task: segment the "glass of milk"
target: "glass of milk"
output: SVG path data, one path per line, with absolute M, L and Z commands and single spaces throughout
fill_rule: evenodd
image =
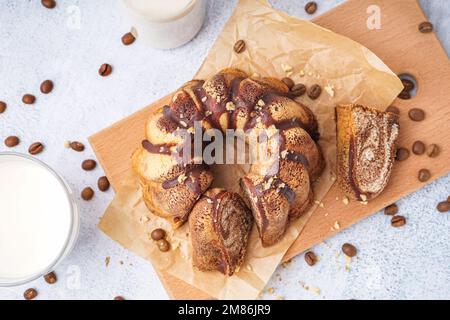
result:
M 191 40 L 199 31 L 204 21 L 206 9 L 206 0 L 122 0 L 123 7 L 130 21 L 132 27 L 131 31 L 136 38 L 153 47 L 163 49 L 168 49 L 180 46 Z
M 26 283 L 50 272 L 68 255 L 75 243 L 79 228 L 79 216 L 73 194 L 64 179 L 44 163 L 30 156 L 9 152 L 0 152 L 0 286 L 12 286 Z

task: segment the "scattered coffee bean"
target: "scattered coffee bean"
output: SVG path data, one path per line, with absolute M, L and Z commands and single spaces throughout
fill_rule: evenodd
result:
M 117 296 L 113 299 L 116 300 L 125 300 L 125 298 L 121 296 Z
M 317 3 L 313 1 L 309 2 L 305 5 L 305 11 L 309 14 L 314 14 L 316 12 L 317 8 Z
M 427 148 L 426 152 L 429 157 L 433 158 L 438 156 L 440 152 L 440 149 L 438 145 L 434 144 L 430 144 Z
M 134 36 L 131 32 L 127 32 L 129 33 L 124 34 L 121 39 L 123 44 L 125 45 L 129 45 L 133 43 L 135 41 L 135 37 Z
M 106 63 L 105 63 L 103 64 L 102 64 L 98 71 L 99 75 L 105 77 L 111 74 L 112 72 L 112 66 Z
M 398 213 L 398 206 L 394 203 L 390 205 L 385 208 L 384 211 L 385 215 L 392 215 L 392 216 Z
M 398 161 L 402 161 L 406 160 L 409 156 L 410 153 L 408 149 L 401 147 L 397 149 L 396 154 L 396 160 Z
M 343 253 L 349 257 L 353 257 L 357 254 L 357 250 L 353 245 L 348 243 L 344 243 L 342 247 L 342 249 Z
M 403 90 L 398 94 L 398 98 L 405 100 L 407 100 L 411 98 L 411 95 L 409 91 Z
M 413 108 L 409 110 L 408 114 L 410 119 L 414 121 L 421 121 L 425 119 L 425 112 L 421 109 L 417 108 Z
M 22 98 L 22 102 L 25 104 L 33 104 L 35 101 L 36 100 L 34 95 L 30 94 L 25 94 Z
M 42 82 L 40 86 L 40 91 L 45 94 L 46 94 L 50 93 L 53 89 L 53 82 L 50 80 L 46 80 Z
M 44 150 L 44 145 L 40 142 L 35 142 L 31 144 L 28 150 L 29 153 L 33 155 L 36 155 L 40 153 Z
M 404 87 L 404 90 L 409 91 L 413 90 L 415 86 L 413 81 L 412 81 L 408 79 L 401 79 L 402 83 Z
M 0 102 L 0 114 L 4 112 L 5 112 L 6 108 L 7 108 L 7 104 L 5 102 L 1 101 Z
M 423 155 L 421 154 L 425 153 L 425 148 L 426 150 L 425 144 L 421 141 L 415 141 L 413 144 L 412 148 L 412 152 L 417 155 Z
M 306 86 L 303 84 L 299 84 L 301 83 L 297 84 L 296 84 L 291 88 L 290 93 L 295 97 L 299 97 L 303 95 L 306 91 Z
M 31 300 L 37 297 L 38 293 L 34 288 L 30 288 L 26 290 L 23 295 L 26 300 Z
M 87 171 L 91 171 L 91 170 L 95 169 L 95 168 L 97 164 L 95 160 L 91 159 L 87 159 L 82 162 L 82 169 Z
M 317 99 L 320 95 L 322 91 L 321 87 L 319 85 L 315 84 L 314 85 L 310 87 L 307 91 L 307 95 L 313 100 Z
M 440 212 L 446 212 L 450 211 L 450 202 L 448 201 L 444 201 L 440 202 L 437 206 L 437 210 Z
M 164 239 L 162 239 L 158 241 L 157 244 L 158 247 L 161 252 L 166 252 L 170 250 L 170 245 L 168 241 Z
M 418 180 L 421 182 L 425 182 L 431 178 L 431 174 L 429 170 L 427 169 L 420 169 L 418 175 Z
M 400 114 L 400 110 L 397 107 L 393 106 L 388 106 L 390 107 L 386 108 L 386 112 L 390 112 L 398 115 Z
M 80 152 L 84 151 L 85 147 L 83 143 L 77 141 L 73 141 L 69 143 L 69 147 L 73 150 L 79 152 Z
M 162 229 L 161 228 L 157 228 L 151 232 L 151 236 L 152 240 L 153 240 L 157 241 L 165 238 L 166 234 L 166 232 Z
M 288 77 L 284 77 L 281 81 L 287 86 L 290 91 L 295 84 L 294 81 L 290 78 Z
M 244 40 L 238 40 L 234 45 L 234 51 L 239 54 L 240 53 L 241 53 L 245 50 L 246 46 L 246 44 Z
M 16 146 L 20 143 L 20 139 L 16 136 L 10 136 L 5 139 L 4 143 L 7 147 L 11 148 Z
M 406 224 L 406 220 L 404 216 L 396 215 L 397 216 L 393 216 L 391 220 L 391 225 L 394 227 L 400 227 L 405 225 Z
M 44 276 L 44 280 L 49 284 L 55 284 L 57 281 L 57 277 L 55 273 L 53 272 L 51 272 L 49 273 Z
M 88 187 L 87 187 L 83 189 L 81 193 L 81 198 L 86 201 L 88 201 L 92 199 L 94 195 L 94 190 L 92 188 Z
M 107 191 L 110 187 L 110 183 L 107 177 L 105 176 L 103 176 L 98 179 L 98 186 L 99 190 L 103 192 Z
M 421 33 L 429 33 L 433 31 L 433 26 L 431 22 L 426 21 L 419 24 L 418 29 Z
M 56 1 L 54 0 L 41 0 L 42 5 L 47 8 L 50 9 L 51 9 L 55 8 L 56 4 Z
M 317 260 L 317 256 L 311 251 L 307 251 L 309 252 L 306 252 L 304 257 L 306 262 L 309 266 L 312 266 L 316 264 Z

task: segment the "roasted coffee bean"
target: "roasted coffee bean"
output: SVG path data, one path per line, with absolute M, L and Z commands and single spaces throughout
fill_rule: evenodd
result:
M 80 152 L 84 151 L 85 147 L 83 143 L 76 141 L 71 141 L 69 145 L 71 149 L 75 151 Z
M 353 245 L 348 243 L 344 243 L 342 247 L 342 249 L 343 253 L 349 257 L 353 257 L 357 254 L 357 250 Z
M 42 5 L 47 8 L 50 9 L 51 9 L 55 8 L 56 4 L 56 1 L 54 0 L 41 0 Z
M 419 24 L 418 29 L 421 33 L 429 33 L 433 31 L 433 26 L 431 22 L 426 21 Z
M 5 139 L 4 143 L 7 147 L 11 148 L 16 146 L 20 143 L 20 139 L 16 136 L 10 136 Z
M 291 88 L 290 93 L 295 97 L 299 97 L 303 95 L 306 91 L 306 86 L 303 84 L 299 84 L 301 83 L 297 84 L 296 84 Z
M 40 153 L 44 150 L 44 145 L 40 142 L 35 142 L 31 144 L 28 149 L 28 152 L 33 155 L 36 155 Z
M 102 64 L 98 71 L 99 75 L 105 77 L 111 74 L 112 72 L 112 66 L 106 63 L 105 63 L 103 64 Z
M 157 228 L 151 232 L 151 236 L 152 240 L 153 240 L 157 241 L 165 238 L 166 234 L 165 230 L 161 229 L 162 228 Z
M 166 240 L 164 239 L 162 239 L 158 241 L 157 244 L 158 247 L 161 252 L 166 252 L 170 250 L 170 243 Z
M 125 45 L 129 45 L 133 43 L 135 41 L 135 37 L 134 36 L 131 32 L 127 32 L 129 33 L 124 34 L 121 39 L 123 44 Z
M 91 159 L 87 159 L 82 162 L 82 169 L 87 170 L 85 171 L 89 171 L 94 170 L 97 164 L 95 160 Z
M 412 81 L 408 79 L 401 79 L 402 83 L 404 87 L 404 90 L 409 91 L 413 90 L 415 86 L 413 81 Z
M 30 94 L 25 94 L 22 98 L 22 102 L 25 104 L 32 104 L 34 103 L 36 99 L 34 95 Z
M 240 53 L 241 53 L 245 50 L 246 46 L 246 44 L 244 40 L 238 40 L 234 45 L 234 51 L 239 54 Z
M 386 112 L 390 112 L 398 115 L 400 114 L 400 110 L 397 107 L 393 106 L 388 106 L 390 107 L 386 108 Z
M 125 300 L 125 298 L 121 296 L 117 296 L 113 299 L 116 300 Z
M 98 186 L 99 190 L 103 192 L 107 191 L 110 187 L 110 183 L 107 177 L 105 176 L 103 176 L 98 179 Z
M 421 121 L 425 119 L 425 113 L 422 109 L 418 108 L 413 108 L 409 110 L 408 114 L 410 119 L 414 121 Z
M 390 205 L 385 208 L 384 211 L 385 215 L 394 215 L 398 213 L 398 206 L 394 203 Z
M 51 272 L 49 273 L 44 276 L 44 280 L 49 284 L 55 284 L 57 281 L 57 277 L 55 273 L 53 272 Z
M 86 201 L 88 201 L 92 199 L 94 195 L 94 191 L 91 187 L 87 187 L 83 189 L 81 193 L 81 198 Z
M 428 156 L 432 158 L 437 157 L 440 153 L 440 149 L 438 145 L 434 144 L 430 144 L 427 148 L 426 152 Z
M 415 141 L 413 144 L 412 148 L 412 152 L 417 155 L 423 155 L 421 154 L 425 153 L 426 146 L 425 145 L 422 141 Z
M 418 175 L 418 180 L 421 182 L 425 182 L 431 178 L 431 174 L 429 170 L 427 169 L 420 169 Z
M 398 98 L 405 100 L 407 100 L 411 98 L 411 95 L 409 91 L 403 90 L 398 94 Z
M 46 94 L 50 93 L 53 89 L 53 82 L 50 80 L 46 80 L 42 82 L 40 86 L 40 91 L 45 94 Z
M 437 210 L 440 212 L 446 212 L 450 211 L 450 202 L 448 201 L 444 201 L 440 202 L 437 206 Z
M 31 300 L 37 297 L 38 293 L 34 288 L 30 288 L 26 290 L 23 295 L 26 300 Z
M 314 14 L 316 12 L 317 8 L 317 3 L 313 1 L 309 2 L 305 5 L 305 11 L 309 14 Z
M 405 225 L 406 224 L 406 220 L 405 217 L 398 215 L 394 216 L 393 216 L 391 220 L 391 225 L 394 227 L 400 227 Z
M 317 260 L 317 256 L 311 251 L 307 251 L 309 252 L 306 252 L 304 257 L 306 262 L 309 266 L 312 266 L 316 264 Z
M 288 77 L 284 77 L 281 81 L 287 86 L 290 91 L 295 84 L 294 81 L 290 78 Z
M 410 153 L 408 149 L 401 147 L 397 149 L 396 154 L 396 160 L 398 161 L 402 161 L 406 160 L 409 156 Z
M 307 95 L 310 96 L 308 97 L 314 100 L 317 99 L 320 95 L 322 91 L 321 87 L 319 85 L 315 84 L 314 85 L 310 87 L 307 91 Z
M 5 112 L 6 108 L 7 108 L 7 104 L 5 102 L 1 101 L 0 102 L 0 114 L 4 112 Z

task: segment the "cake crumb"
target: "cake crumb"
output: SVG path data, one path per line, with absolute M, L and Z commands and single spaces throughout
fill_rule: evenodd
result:
M 346 196 L 344 196 L 342 200 L 345 205 L 348 205 L 349 203 L 349 198 Z
M 302 282 L 300 282 L 300 285 L 307 291 L 309 291 L 318 295 L 320 295 L 321 291 L 320 288 L 311 286 Z
M 281 66 L 284 72 L 286 73 L 291 72 L 293 71 L 293 67 L 287 64 L 281 64 Z
M 304 77 L 305 76 L 305 72 L 302 68 L 302 71 L 301 69 L 299 73 L 300 77 Z
M 71 141 L 65 141 L 64 143 L 64 147 L 67 148 L 71 148 L 70 143 L 71 145 Z

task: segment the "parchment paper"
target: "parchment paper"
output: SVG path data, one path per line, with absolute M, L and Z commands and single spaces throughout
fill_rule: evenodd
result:
M 245 261 L 239 272 L 228 278 L 217 272 L 202 272 L 193 268 L 191 263 L 190 246 L 187 224 L 174 232 L 166 221 L 153 215 L 145 206 L 142 200 L 137 176 L 132 172 L 108 208 L 98 227 L 104 232 L 130 250 L 150 261 L 155 267 L 171 274 L 219 299 L 255 299 L 268 281 L 289 247 L 299 235 L 312 213 L 335 181 L 333 174 L 336 162 L 334 106 L 341 103 L 355 103 L 382 108 L 388 107 L 403 87 L 397 77 L 382 61 L 366 48 L 351 40 L 309 22 L 297 19 L 275 10 L 264 0 L 240 0 L 232 16 L 225 26 L 197 74 L 196 78 L 205 79 L 223 68 L 233 66 L 249 73 L 280 78 L 288 75 L 297 83 L 303 83 L 308 87 L 317 83 L 323 88 L 320 98 L 314 101 L 305 95 L 297 99 L 311 108 L 317 117 L 321 136 L 320 142 L 327 164 L 324 173 L 313 186 L 316 202 L 313 208 L 298 220 L 291 224 L 281 242 L 269 248 L 262 248 L 255 226 L 250 237 Z M 240 192 L 238 181 L 247 171 L 248 166 L 230 165 L 213 166 L 215 176 L 214 186 L 224 187 L 229 190 Z M 168 231 L 168 239 L 172 246 L 171 252 L 161 253 L 148 234 L 157 227 L 161 227 Z M 240 54 L 233 53 L 233 45 L 239 38 L 246 41 L 246 50 Z

